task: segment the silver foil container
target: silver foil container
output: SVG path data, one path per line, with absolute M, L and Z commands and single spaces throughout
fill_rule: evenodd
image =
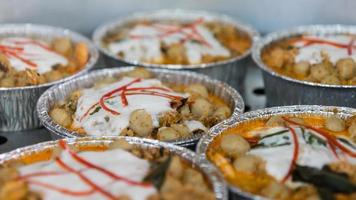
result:
M 95 71 L 51 88 L 44 93 L 40 98 L 37 105 L 37 111 L 42 124 L 51 132 L 53 138 L 74 137 L 84 137 L 80 135 L 73 131 L 71 131 L 55 123 L 49 115 L 49 112 L 56 102 L 63 101 L 74 91 L 90 87 L 97 81 L 110 77 L 135 69 L 135 67 L 121 67 L 123 68 L 111 69 L 104 69 Z M 192 72 L 186 71 L 178 71 L 162 69 L 148 69 L 156 76 L 154 77 L 164 82 L 182 84 L 200 83 L 206 86 L 209 91 L 215 95 L 223 99 L 232 110 L 232 117 L 235 117 L 243 112 L 244 108 L 244 104 L 243 100 L 236 90 L 235 90 L 226 84 L 217 80 L 213 80 L 206 76 Z M 200 139 L 201 135 L 200 134 L 196 134 L 191 137 L 187 138 L 169 141 L 172 143 L 183 146 L 190 146 L 195 144 Z
M 36 128 L 40 126 L 40 122 L 37 116 L 36 107 L 37 100 L 44 91 L 53 85 L 67 81 L 88 71 L 94 66 L 99 56 L 98 52 L 94 45 L 85 37 L 75 32 L 66 29 L 42 25 L 28 24 L 0 24 L 0 37 L 19 36 L 40 38 L 46 40 L 50 40 L 56 37 L 67 36 L 74 42 L 85 42 L 89 49 L 90 57 L 86 65 L 82 70 L 66 78 L 57 81 L 39 85 L 31 86 L 8 88 L 0 88 L 0 131 L 17 131 Z
M 125 139 L 128 143 L 133 144 L 143 149 L 152 149 L 163 148 L 169 151 L 170 153 L 178 155 L 181 158 L 191 164 L 192 167 L 196 167 L 204 174 L 208 181 L 211 185 L 214 192 L 217 200 L 227 200 L 227 188 L 225 183 L 222 177 L 216 168 L 208 162 L 197 157 L 195 153 L 185 148 L 162 142 L 154 140 L 138 138 L 134 137 L 104 137 L 100 138 L 67 138 L 66 140 L 68 144 L 81 146 L 92 145 L 108 146 L 115 141 L 121 139 Z M 38 153 L 46 150 L 51 149 L 57 146 L 58 141 L 51 141 L 38 144 L 17 149 L 10 152 L 6 153 L 0 155 L 0 165 L 20 158 L 26 156 L 28 156 L 34 153 Z
M 197 19 L 202 18 L 208 21 L 218 21 L 230 24 L 235 25 L 237 29 L 243 31 L 249 35 L 251 40 L 252 44 L 258 39 L 259 33 L 249 25 L 235 20 L 225 15 L 224 15 L 202 11 L 173 9 L 174 10 L 161 10 L 149 12 L 136 13 L 126 18 L 120 19 L 104 24 L 97 28 L 93 34 L 93 40 L 96 45 L 104 55 L 107 66 L 114 67 L 125 65 L 135 65 L 147 67 L 166 69 L 173 69 L 177 70 L 184 69 L 204 74 L 227 83 L 243 94 L 243 83 L 248 64 L 251 60 L 249 56 L 252 47 L 243 54 L 233 58 L 222 61 L 212 63 L 187 65 L 167 64 L 154 64 L 144 63 L 137 60 L 126 60 L 118 57 L 107 49 L 103 47 L 102 42 L 107 33 L 129 22 L 134 22 L 138 20 L 148 19 L 155 20 L 168 20 L 189 21 L 193 21 Z
M 309 105 L 296 105 L 292 106 L 288 106 L 274 107 L 257 110 L 245 113 L 236 117 L 232 118 L 217 125 L 213 127 L 209 130 L 209 134 L 204 135 L 199 142 L 197 146 L 197 154 L 203 159 L 207 159 L 206 154 L 210 144 L 214 139 L 217 136 L 221 134 L 226 130 L 230 128 L 235 127 L 240 124 L 247 121 L 251 121 L 257 119 L 265 118 L 276 115 L 291 114 L 305 114 L 326 116 L 330 116 L 334 115 L 336 110 L 338 116 L 343 119 L 350 117 L 356 114 L 356 109 L 352 108 L 344 107 L 329 106 Z M 240 189 L 232 184 L 228 184 L 230 196 L 230 199 L 267 199 L 260 196 L 245 192 Z
M 261 56 L 264 48 L 273 42 L 293 36 L 304 34 L 318 35 L 341 34 L 356 34 L 356 26 L 332 25 L 314 25 L 310 26 L 302 26 L 287 30 L 272 33 L 259 40 L 259 42 L 254 45 L 252 55 L 254 60 L 263 71 L 263 76 L 267 98 L 267 106 L 294 105 L 300 104 L 319 105 L 326 105 L 341 106 L 356 107 L 356 86 L 346 85 L 330 85 L 318 83 L 303 81 L 291 78 L 277 73 L 263 63 Z

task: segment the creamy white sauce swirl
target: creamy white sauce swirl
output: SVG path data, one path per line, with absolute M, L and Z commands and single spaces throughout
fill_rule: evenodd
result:
M 295 43 L 294 46 L 299 48 L 299 52 L 295 57 L 295 62 L 306 61 L 312 64 L 322 63 L 323 59 L 323 54 L 327 55 L 330 61 L 334 64 L 340 59 L 345 58 L 353 58 L 356 62 L 356 41 L 354 44 L 353 51 L 352 55 L 349 55 L 347 48 L 340 48 L 329 44 L 317 43 L 305 46 L 304 47 L 305 43 L 302 39 L 301 41 Z M 313 39 L 333 42 L 347 46 L 353 38 L 349 36 L 345 35 L 331 35 L 329 36 L 304 36 L 303 38 L 309 39 L 313 40 Z
M 65 199 L 72 200 L 87 200 L 108 199 L 102 194 L 97 192 L 87 195 L 79 196 L 71 195 L 47 188 L 37 184 L 33 184 L 30 182 L 39 182 L 59 188 L 64 188 L 75 192 L 84 191 L 90 191 L 92 188 L 75 174 L 67 171 L 60 166 L 53 160 L 51 161 L 46 161 L 24 166 L 19 168 L 20 175 L 24 176 L 35 173 L 54 172 L 63 173 L 61 174 L 46 176 L 33 176 L 28 178 L 30 190 L 40 193 L 44 200 L 61 200 Z M 128 152 L 121 149 L 113 149 L 115 150 L 97 151 L 93 152 L 89 151 L 78 153 L 80 157 L 115 174 L 126 178 L 133 181 L 141 182 L 150 170 L 150 164 L 148 161 L 139 158 Z M 120 180 L 115 181 L 110 177 L 95 169 L 87 167 L 73 158 L 67 151 L 63 151 L 59 157 L 63 162 L 78 171 L 80 171 L 90 180 L 107 191 L 115 196 L 125 195 L 129 197 L 133 200 L 139 200 L 146 199 L 151 195 L 157 193 L 156 189 L 152 186 L 142 187 L 136 185 L 132 185 Z
M 293 157 L 294 145 L 292 134 L 289 130 L 284 127 L 275 127 L 273 128 L 267 128 L 253 131 L 253 135 L 258 135 L 265 137 L 279 131 L 285 131 L 285 133 L 269 137 L 259 141 L 267 145 L 266 147 L 253 148 L 249 153 L 261 157 L 266 163 L 266 172 L 281 181 L 288 172 Z M 309 132 L 314 133 L 313 136 L 318 136 L 318 134 L 311 130 L 306 129 L 303 137 L 302 129 L 298 127 L 293 127 L 297 135 L 299 146 L 299 154 L 296 163 L 299 165 L 313 167 L 321 169 L 325 165 L 333 162 L 337 162 L 338 160 L 334 155 L 328 146 L 325 146 L 315 140 L 312 142 L 307 142 L 309 137 Z M 349 162 L 356 164 L 356 159 L 346 155 L 338 151 L 338 154 L 345 158 Z M 320 136 L 319 137 L 322 141 L 326 140 L 321 136 Z M 288 143 L 287 145 L 278 145 Z
M 123 105 L 120 96 L 107 100 L 105 105 L 121 114 L 115 115 L 102 109 L 92 114 L 86 115 L 88 116 L 81 120 L 81 119 L 92 105 L 96 104 L 104 94 L 132 82 L 135 78 L 125 77 L 119 81 L 98 89 L 94 88 L 83 90 L 83 95 L 79 98 L 75 115 L 74 124 L 75 127 L 82 127 L 88 135 L 100 136 L 104 135 L 115 136 L 120 135 L 123 129 L 127 128 L 129 124 L 129 119 L 132 112 L 138 109 L 143 109 L 151 115 L 154 127 L 159 127 L 159 118 L 160 114 L 174 110 L 171 106 L 171 99 L 161 97 L 152 95 L 133 95 L 127 96 L 128 103 L 127 107 Z M 129 86 L 128 88 L 136 88 L 156 86 L 171 90 L 165 86 L 158 79 L 144 79 Z M 162 92 L 167 94 L 182 97 L 188 97 L 188 95 L 171 91 L 171 92 Z M 161 92 L 158 89 L 154 91 Z M 94 112 L 94 108 L 91 112 Z
M 36 71 L 41 74 L 51 71 L 53 66 L 59 64 L 64 66 L 68 64 L 68 60 L 63 56 L 53 51 L 47 49 L 45 48 L 49 48 L 47 44 L 39 40 L 35 40 L 30 38 L 16 37 L 10 37 L 6 38 L 0 39 L 0 45 L 12 48 L 20 48 L 24 49 L 16 52 L 17 55 L 26 60 L 31 62 L 36 66 L 32 66 L 25 61 L 15 56 L 10 53 L 5 53 L 5 54 L 9 60 L 11 65 L 14 69 L 18 71 L 22 71 L 27 69 L 31 69 Z M 4 53 L 0 48 L 0 53 Z M 16 51 L 12 49 L 11 51 L 13 52 Z
M 205 26 L 201 25 L 196 25 L 195 30 L 206 43 L 205 45 L 192 39 L 185 40 L 188 35 L 196 34 L 191 28 L 183 28 L 180 32 L 164 35 L 169 30 L 179 29 L 179 26 L 162 24 L 156 23 L 158 24 L 144 25 L 138 25 L 131 29 L 126 39 L 108 44 L 108 49 L 115 54 L 122 52 L 124 59 L 131 60 L 137 60 L 145 62 L 163 62 L 163 56 L 161 52 L 161 45 L 162 43 L 167 45 L 178 44 L 184 41 L 183 45 L 185 49 L 185 54 L 190 64 L 194 64 L 201 63 L 204 55 L 214 56 L 229 57 L 231 54 L 229 50 L 223 46 Z M 136 38 L 135 36 L 141 36 Z

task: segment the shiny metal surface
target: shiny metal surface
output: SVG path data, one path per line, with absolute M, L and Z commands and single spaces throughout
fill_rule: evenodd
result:
M 120 139 L 124 139 L 131 144 L 137 145 L 139 147 L 144 149 L 148 149 L 163 148 L 189 162 L 193 166 L 198 167 L 204 174 L 208 180 L 211 184 L 217 200 L 227 200 L 227 190 L 226 185 L 223 179 L 220 174 L 215 167 L 205 160 L 201 159 L 193 152 L 185 148 L 162 142 L 155 140 L 146 139 L 131 137 L 103 137 L 94 139 L 92 138 L 67 138 L 66 140 L 68 144 L 73 145 L 83 146 L 88 145 L 103 145 L 108 146 L 115 141 Z M 18 159 L 22 157 L 43 151 L 47 149 L 51 149 L 58 145 L 58 141 L 51 141 L 38 144 L 17 149 L 8 153 L 0 154 L 0 164 L 3 164 L 12 160 Z
M 96 45 L 105 56 L 107 66 L 113 67 L 125 65 L 134 65 L 154 68 L 173 69 L 177 70 L 182 69 L 190 70 L 204 74 L 227 83 L 242 93 L 243 89 L 243 81 L 246 73 L 247 63 L 248 62 L 251 49 L 247 50 L 244 54 L 233 58 L 213 63 L 184 65 L 166 64 L 154 64 L 144 63 L 137 60 L 126 60 L 118 57 L 107 49 L 102 46 L 102 40 L 109 31 L 119 27 L 129 22 L 145 19 L 160 20 L 167 20 L 192 21 L 201 18 L 205 19 L 207 21 L 219 21 L 235 25 L 237 29 L 246 32 L 250 37 L 253 44 L 259 38 L 259 33 L 249 25 L 237 21 L 227 16 L 203 11 L 189 10 L 182 10 L 176 9 L 174 10 L 161 10 L 150 12 L 137 13 L 126 18 L 118 19 L 112 22 L 109 22 L 98 27 L 93 34 L 93 40 Z
M 72 137 L 82 137 L 82 136 L 73 131 L 71 131 L 55 123 L 51 118 L 48 113 L 50 109 L 54 104 L 56 102 L 66 99 L 70 93 L 76 90 L 91 87 L 96 81 L 125 72 L 135 69 L 132 67 L 123 67 L 116 69 L 108 69 L 98 70 L 88 74 L 69 81 L 51 88 L 44 93 L 40 98 L 37 105 L 38 114 L 42 124 L 52 133 L 53 138 Z M 243 112 L 244 108 L 244 104 L 240 95 L 232 88 L 226 84 L 203 75 L 188 71 L 179 71 L 163 69 L 150 69 L 150 71 L 154 73 L 155 77 L 163 82 L 175 83 L 180 84 L 200 83 L 206 86 L 210 92 L 224 100 L 229 105 L 233 112 L 231 118 L 235 117 Z M 190 146 L 195 144 L 200 139 L 201 135 L 195 133 L 192 137 L 170 141 L 175 144 L 185 146 Z
M 46 40 L 50 40 L 53 38 L 61 36 L 66 36 L 71 38 L 73 42 L 84 42 L 88 45 L 90 52 L 90 58 L 85 66 L 82 70 L 71 76 L 57 81 L 36 86 L 30 86 L 11 88 L 0 88 L 0 131 L 16 131 L 36 128 L 40 126 L 35 107 L 39 96 L 48 88 L 53 85 L 67 81 L 88 71 L 94 66 L 99 56 L 99 53 L 92 43 L 85 37 L 75 32 L 65 29 L 55 27 L 31 24 L 0 24 L 0 37 L 5 36 L 35 36 Z
M 302 34 L 324 35 L 331 34 L 356 34 L 356 26 L 336 25 L 314 25 L 310 26 L 302 26 L 287 30 L 272 33 L 259 40 L 260 41 L 254 45 L 252 55 L 254 60 L 263 71 L 263 75 L 267 97 L 267 106 L 291 105 L 295 104 L 326 105 L 356 107 L 356 86 L 346 85 L 330 85 L 310 82 L 297 80 L 283 75 L 278 74 L 264 64 L 261 58 L 261 53 L 263 48 L 275 41 L 292 36 Z
M 352 108 L 344 107 L 329 106 L 309 105 L 296 105 L 292 106 L 284 106 L 261 109 L 245 113 L 236 117 L 232 118 L 217 125 L 213 127 L 209 130 L 209 134 L 204 135 L 198 143 L 196 153 L 204 159 L 206 159 L 206 153 L 208 149 L 210 144 L 214 139 L 217 136 L 221 134 L 226 130 L 230 128 L 234 127 L 243 122 L 244 122 L 261 118 L 264 118 L 276 115 L 289 114 L 309 114 L 311 115 L 316 114 L 324 116 L 329 116 L 334 115 L 336 110 L 338 116 L 343 119 L 352 116 L 356 113 L 356 109 Z M 230 192 L 230 198 L 237 199 L 265 199 L 265 198 L 245 192 L 234 186 L 228 183 L 228 185 Z

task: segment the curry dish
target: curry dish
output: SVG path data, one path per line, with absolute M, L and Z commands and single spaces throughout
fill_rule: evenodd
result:
M 319 115 L 307 114 L 285 114 L 264 118 L 247 120 L 238 124 L 234 127 L 225 131 L 214 139 L 210 145 L 207 152 L 208 159 L 212 161 L 222 172 L 230 184 L 246 192 L 274 199 L 290 199 L 294 200 L 315 199 L 332 199 L 343 200 L 356 198 L 356 115 L 347 119 L 342 119 L 335 115 L 327 117 Z
M 96 82 L 91 88 L 81 89 L 72 93 L 68 99 L 63 102 L 59 102 L 51 109 L 49 113 L 53 120 L 60 125 L 83 135 L 106 136 L 115 136 L 119 135 L 128 136 L 135 136 L 168 141 L 190 137 L 196 134 L 206 133 L 209 128 L 230 116 L 232 111 L 230 107 L 226 105 L 224 101 L 218 97 L 211 94 L 205 86 L 201 84 L 179 85 L 172 83 L 164 83 L 154 77 L 151 72 L 143 68 L 138 68 L 121 74 L 116 77 L 108 77 Z
M 179 200 L 202 199 L 213 200 L 215 196 L 210 184 L 199 168 L 195 167 L 189 162 L 163 148 L 144 148 L 129 143 L 121 138 L 110 144 L 79 144 L 69 145 L 61 139 L 55 147 L 45 149 L 32 154 L 25 155 L 15 160 L 11 160 L 1 165 L 0 170 L 0 199 L 15 200 L 43 200 L 48 199 L 55 200 L 66 199 L 81 200 L 85 199 L 132 200 L 146 199 L 151 200 Z
M 312 35 L 303 35 L 295 36 L 277 41 L 272 43 L 263 49 L 262 54 L 262 60 L 266 65 L 278 73 L 298 80 L 333 85 L 356 85 L 356 50 L 355 35 L 337 35 L 316 36 Z
M 38 85 L 59 80 L 69 76 L 81 70 L 87 62 L 89 57 L 89 51 L 87 45 L 82 42 L 75 43 L 66 37 L 55 38 L 51 41 L 48 41 L 37 38 L 23 37 L 2 37 L 0 40 L 0 87 L 6 87 L 6 88 Z
M 222 22 L 208 21 L 202 18 L 196 20 L 188 22 L 172 21 L 158 21 L 146 20 L 130 22 L 113 30 L 109 31 L 102 41 L 104 48 L 124 60 L 131 61 L 138 61 L 142 63 L 157 64 L 182 64 L 187 65 L 192 64 L 211 63 L 225 60 L 236 57 L 245 53 L 253 45 L 250 36 L 243 31 L 237 29 L 234 25 Z

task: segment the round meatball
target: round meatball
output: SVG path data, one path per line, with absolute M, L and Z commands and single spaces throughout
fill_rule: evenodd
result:
M 310 66 L 309 62 L 305 61 L 303 61 L 296 63 L 293 67 L 293 72 L 298 75 L 307 76 L 309 74 L 310 70 Z
M 345 58 L 337 61 L 336 66 L 337 69 L 339 74 L 339 77 L 344 80 L 348 80 L 352 78 L 356 75 L 356 65 L 355 61 L 351 58 Z
M 51 110 L 50 113 L 49 113 L 53 120 L 55 122 L 60 125 L 64 127 L 67 127 L 71 125 L 72 121 L 71 114 L 64 109 L 59 108 L 55 108 Z
M 179 138 L 179 132 L 174 129 L 170 127 L 163 127 L 159 129 L 157 135 L 157 139 L 160 140 L 167 141 L 177 139 Z
M 243 138 L 239 135 L 235 134 L 230 134 L 222 136 L 220 145 L 223 151 L 228 155 L 232 157 L 237 157 L 244 154 L 250 150 L 250 146 L 248 142 Z
M 153 126 L 152 116 L 143 109 L 139 109 L 134 111 L 133 111 L 130 116 L 129 123 L 129 128 L 135 132 L 138 136 L 145 137 L 152 133 L 154 127 Z
M 264 163 L 262 159 L 254 155 L 245 155 L 240 157 L 239 157 L 234 160 L 233 165 L 236 170 L 241 171 L 252 173 L 256 173 L 260 172 L 264 170 Z
M 325 126 L 328 130 L 337 132 L 345 130 L 346 127 L 345 122 L 344 120 L 340 119 L 341 118 L 334 116 L 330 116 L 332 117 L 328 117 L 325 122 Z
M 209 94 L 208 95 L 208 91 L 206 87 L 201 84 L 192 84 L 187 87 L 186 87 L 184 91 L 191 94 L 196 94 L 201 96 L 205 98 L 207 98 Z
M 330 74 L 330 73 L 327 69 L 327 68 L 324 64 L 320 63 L 321 64 L 317 64 L 311 67 L 311 74 L 312 78 L 313 78 L 318 81 L 320 82 L 324 78 Z
M 211 103 L 205 99 L 203 98 L 198 98 L 193 102 L 191 106 L 191 110 L 193 114 L 194 115 L 200 117 L 204 116 L 208 116 L 212 114 L 213 110 L 213 107 Z

